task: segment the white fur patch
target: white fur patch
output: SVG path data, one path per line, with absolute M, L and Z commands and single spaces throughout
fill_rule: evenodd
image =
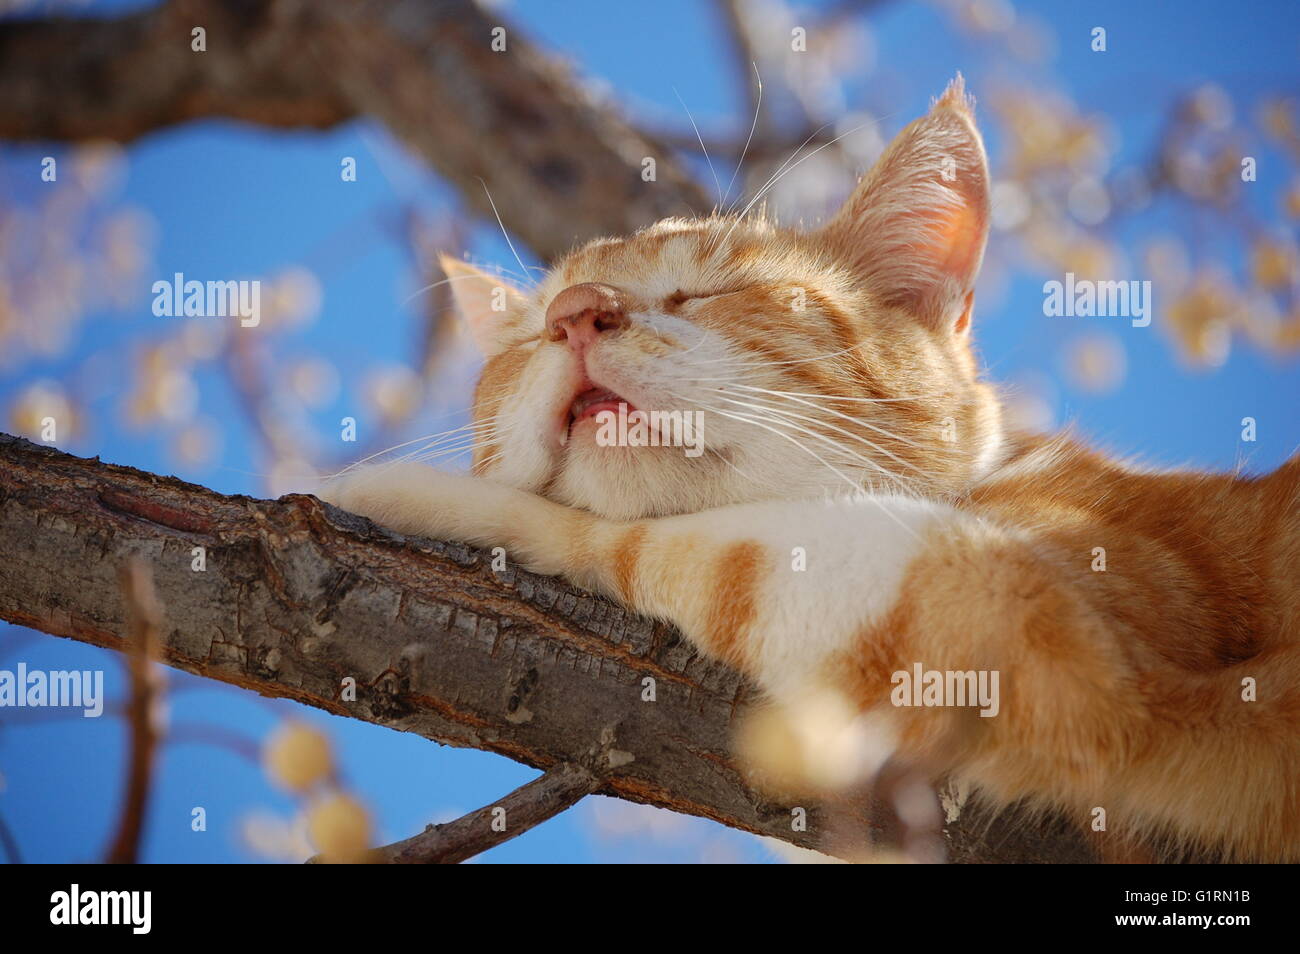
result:
M 871 495 L 812 501 L 788 501 L 739 505 L 670 519 L 677 529 L 714 540 L 754 541 L 764 546 L 774 562 L 769 576 L 758 582 L 757 628 L 750 638 L 751 656 L 763 687 L 779 699 L 804 691 L 827 659 L 894 606 L 906 570 L 932 532 L 963 517 L 944 503 L 907 497 Z M 796 569 L 801 557 L 795 548 L 801 548 L 805 569 Z

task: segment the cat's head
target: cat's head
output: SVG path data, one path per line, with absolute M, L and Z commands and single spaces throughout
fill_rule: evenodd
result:
M 667 220 L 628 237 L 593 241 L 560 260 L 530 292 L 453 259 L 443 259 L 458 308 L 486 359 L 474 400 L 475 473 L 616 519 L 689 512 L 733 502 L 842 493 L 850 486 L 933 495 L 956 493 L 994 465 L 1003 437 L 995 396 L 978 378 L 970 343 L 972 291 L 986 243 L 990 190 L 984 150 L 959 78 L 925 116 L 903 130 L 829 223 L 811 230 L 782 229 L 752 216 Z

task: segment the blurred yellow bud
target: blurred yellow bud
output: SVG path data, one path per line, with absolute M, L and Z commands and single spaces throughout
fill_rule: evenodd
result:
M 1231 345 L 1230 327 L 1237 321 L 1241 311 L 1240 295 L 1224 282 L 1211 278 L 1202 278 L 1177 297 L 1169 307 L 1166 316 L 1170 330 L 1187 355 L 1200 365 L 1219 366 L 1226 361 Z
M 263 285 L 263 317 L 281 325 L 300 325 L 314 320 L 319 314 L 323 297 L 322 287 L 316 274 L 301 266 L 285 269 Z
M 1233 118 L 1233 105 L 1231 99 L 1221 87 L 1211 84 L 1207 84 L 1198 89 L 1193 95 L 1188 105 L 1190 117 L 1195 121 L 1213 130 L 1222 131 L 1230 126 Z
M 1066 247 L 1063 251 L 1063 263 L 1067 270 L 1075 272 L 1078 276 L 1094 279 L 1114 272 L 1115 257 L 1111 249 L 1104 241 L 1090 238 L 1081 238 Z
M 1286 193 L 1283 200 L 1285 211 L 1290 217 L 1300 219 L 1300 180 L 1295 180 Z
M 1296 259 L 1294 249 L 1278 242 L 1265 240 L 1256 243 L 1251 250 L 1251 266 L 1253 278 L 1257 284 L 1266 289 L 1275 289 L 1288 287 L 1295 280 L 1296 268 Z
M 302 792 L 328 777 L 332 770 L 332 756 L 328 740 L 321 732 L 304 723 L 294 721 L 282 726 L 268 741 L 264 750 L 264 765 L 268 775 L 278 784 L 291 791 Z
M 406 366 L 393 366 L 373 374 L 366 383 L 365 394 L 368 403 L 387 422 L 401 421 L 419 409 L 422 398 L 422 383 L 416 373 Z
M 289 384 L 296 397 L 307 407 L 319 408 L 334 400 L 339 390 L 339 375 L 335 366 L 322 358 L 306 358 L 293 365 L 289 371 Z
M 1300 308 L 1297 308 L 1276 330 L 1274 341 L 1275 347 L 1283 352 L 1300 351 Z
M 1265 103 L 1261 111 L 1260 120 L 1261 125 L 1268 133 L 1277 138 L 1284 139 L 1294 134 L 1296 127 L 1294 116 L 1294 104 L 1286 99 L 1276 98 Z
M 332 792 L 313 801 L 307 812 L 308 836 L 326 861 L 333 863 L 355 863 L 363 861 L 370 846 L 370 820 L 364 807 L 355 798 L 342 793 Z
M 34 441 L 52 444 L 65 443 L 79 432 L 81 422 L 79 413 L 61 386 L 56 381 L 40 380 L 30 385 L 18 395 L 10 409 L 9 420 L 12 431 Z

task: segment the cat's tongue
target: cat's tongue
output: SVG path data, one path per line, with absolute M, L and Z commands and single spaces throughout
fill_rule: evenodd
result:
M 570 417 L 573 424 L 607 410 L 617 413 L 620 405 L 625 405 L 629 414 L 634 409 L 626 400 L 608 389 L 597 387 L 591 387 L 579 393 L 574 399 L 570 407 Z

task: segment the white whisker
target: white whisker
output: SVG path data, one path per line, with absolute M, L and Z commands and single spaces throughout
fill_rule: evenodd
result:
M 866 499 L 872 501 L 902 529 L 915 539 L 919 539 L 916 533 L 879 501 L 866 492 L 868 488 L 860 481 L 855 481 L 815 452 L 801 443 L 793 436 L 748 415 L 736 414 L 718 409 L 704 408 L 725 417 L 759 426 L 789 441 L 801 450 L 810 455 L 851 486 L 858 494 L 866 494 Z
M 798 155 L 803 148 L 832 123 L 827 122 L 814 131 L 802 142 L 770 177 L 760 190 L 760 194 L 772 180 L 775 177 Z M 748 206 L 745 211 L 741 213 L 737 220 L 737 224 L 748 210 Z M 737 202 L 732 204 L 732 208 L 741 201 L 742 197 L 738 197 Z M 731 214 L 731 209 L 728 209 L 728 214 Z M 730 231 L 727 234 L 729 237 Z
M 673 91 L 686 112 L 700 144 L 705 159 L 712 175 L 718 195 L 718 204 L 720 208 L 723 201 L 721 186 L 715 169 L 697 125 L 689 109 L 677 89 L 673 86 Z
M 750 202 L 746 205 L 724 237 L 722 244 L 724 244 L 731 233 L 744 218 L 756 203 L 765 195 L 787 174 L 809 159 L 828 147 L 837 143 L 844 138 L 872 124 L 870 121 L 858 125 L 833 139 L 828 141 L 801 158 L 792 165 L 777 172 Z M 823 125 L 813 136 L 826 127 Z M 809 140 L 805 140 L 805 144 L 813 137 L 809 136 Z
M 484 179 L 479 177 L 480 182 L 488 199 L 497 222 L 504 238 L 511 252 L 519 265 L 522 272 L 525 276 L 528 274 L 528 267 L 523 262 L 511 240 Z
M 816 418 L 781 409 L 768 405 L 759 405 L 722 396 L 722 400 L 750 407 L 754 409 L 819 424 L 860 442 L 874 450 L 885 455 L 897 463 L 913 470 L 923 478 L 928 476 L 925 472 L 914 464 L 901 458 L 864 437 L 850 432 L 833 424 L 821 421 Z M 876 461 L 863 457 L 863 460 L 890 476 L 894 476 Z
M 868 428 L 888 438 L 926 452 L 957 453 L 967 455 L 965 449 L 936 445 L 925 445 L 893 432 L 866 419 L 849 415 L 829 407 L 822 407 L 810 401 L 781 392 L 741 385 L 734 385 L 747 390 L 756 390 L 802 404 L 814 409 Z M 787 411 L 778 411 L 778 413 L 795 413 Z M 723 388 L 716 389 L 721 392 Z M 770 408 L 775 410 L 775 405 Z

